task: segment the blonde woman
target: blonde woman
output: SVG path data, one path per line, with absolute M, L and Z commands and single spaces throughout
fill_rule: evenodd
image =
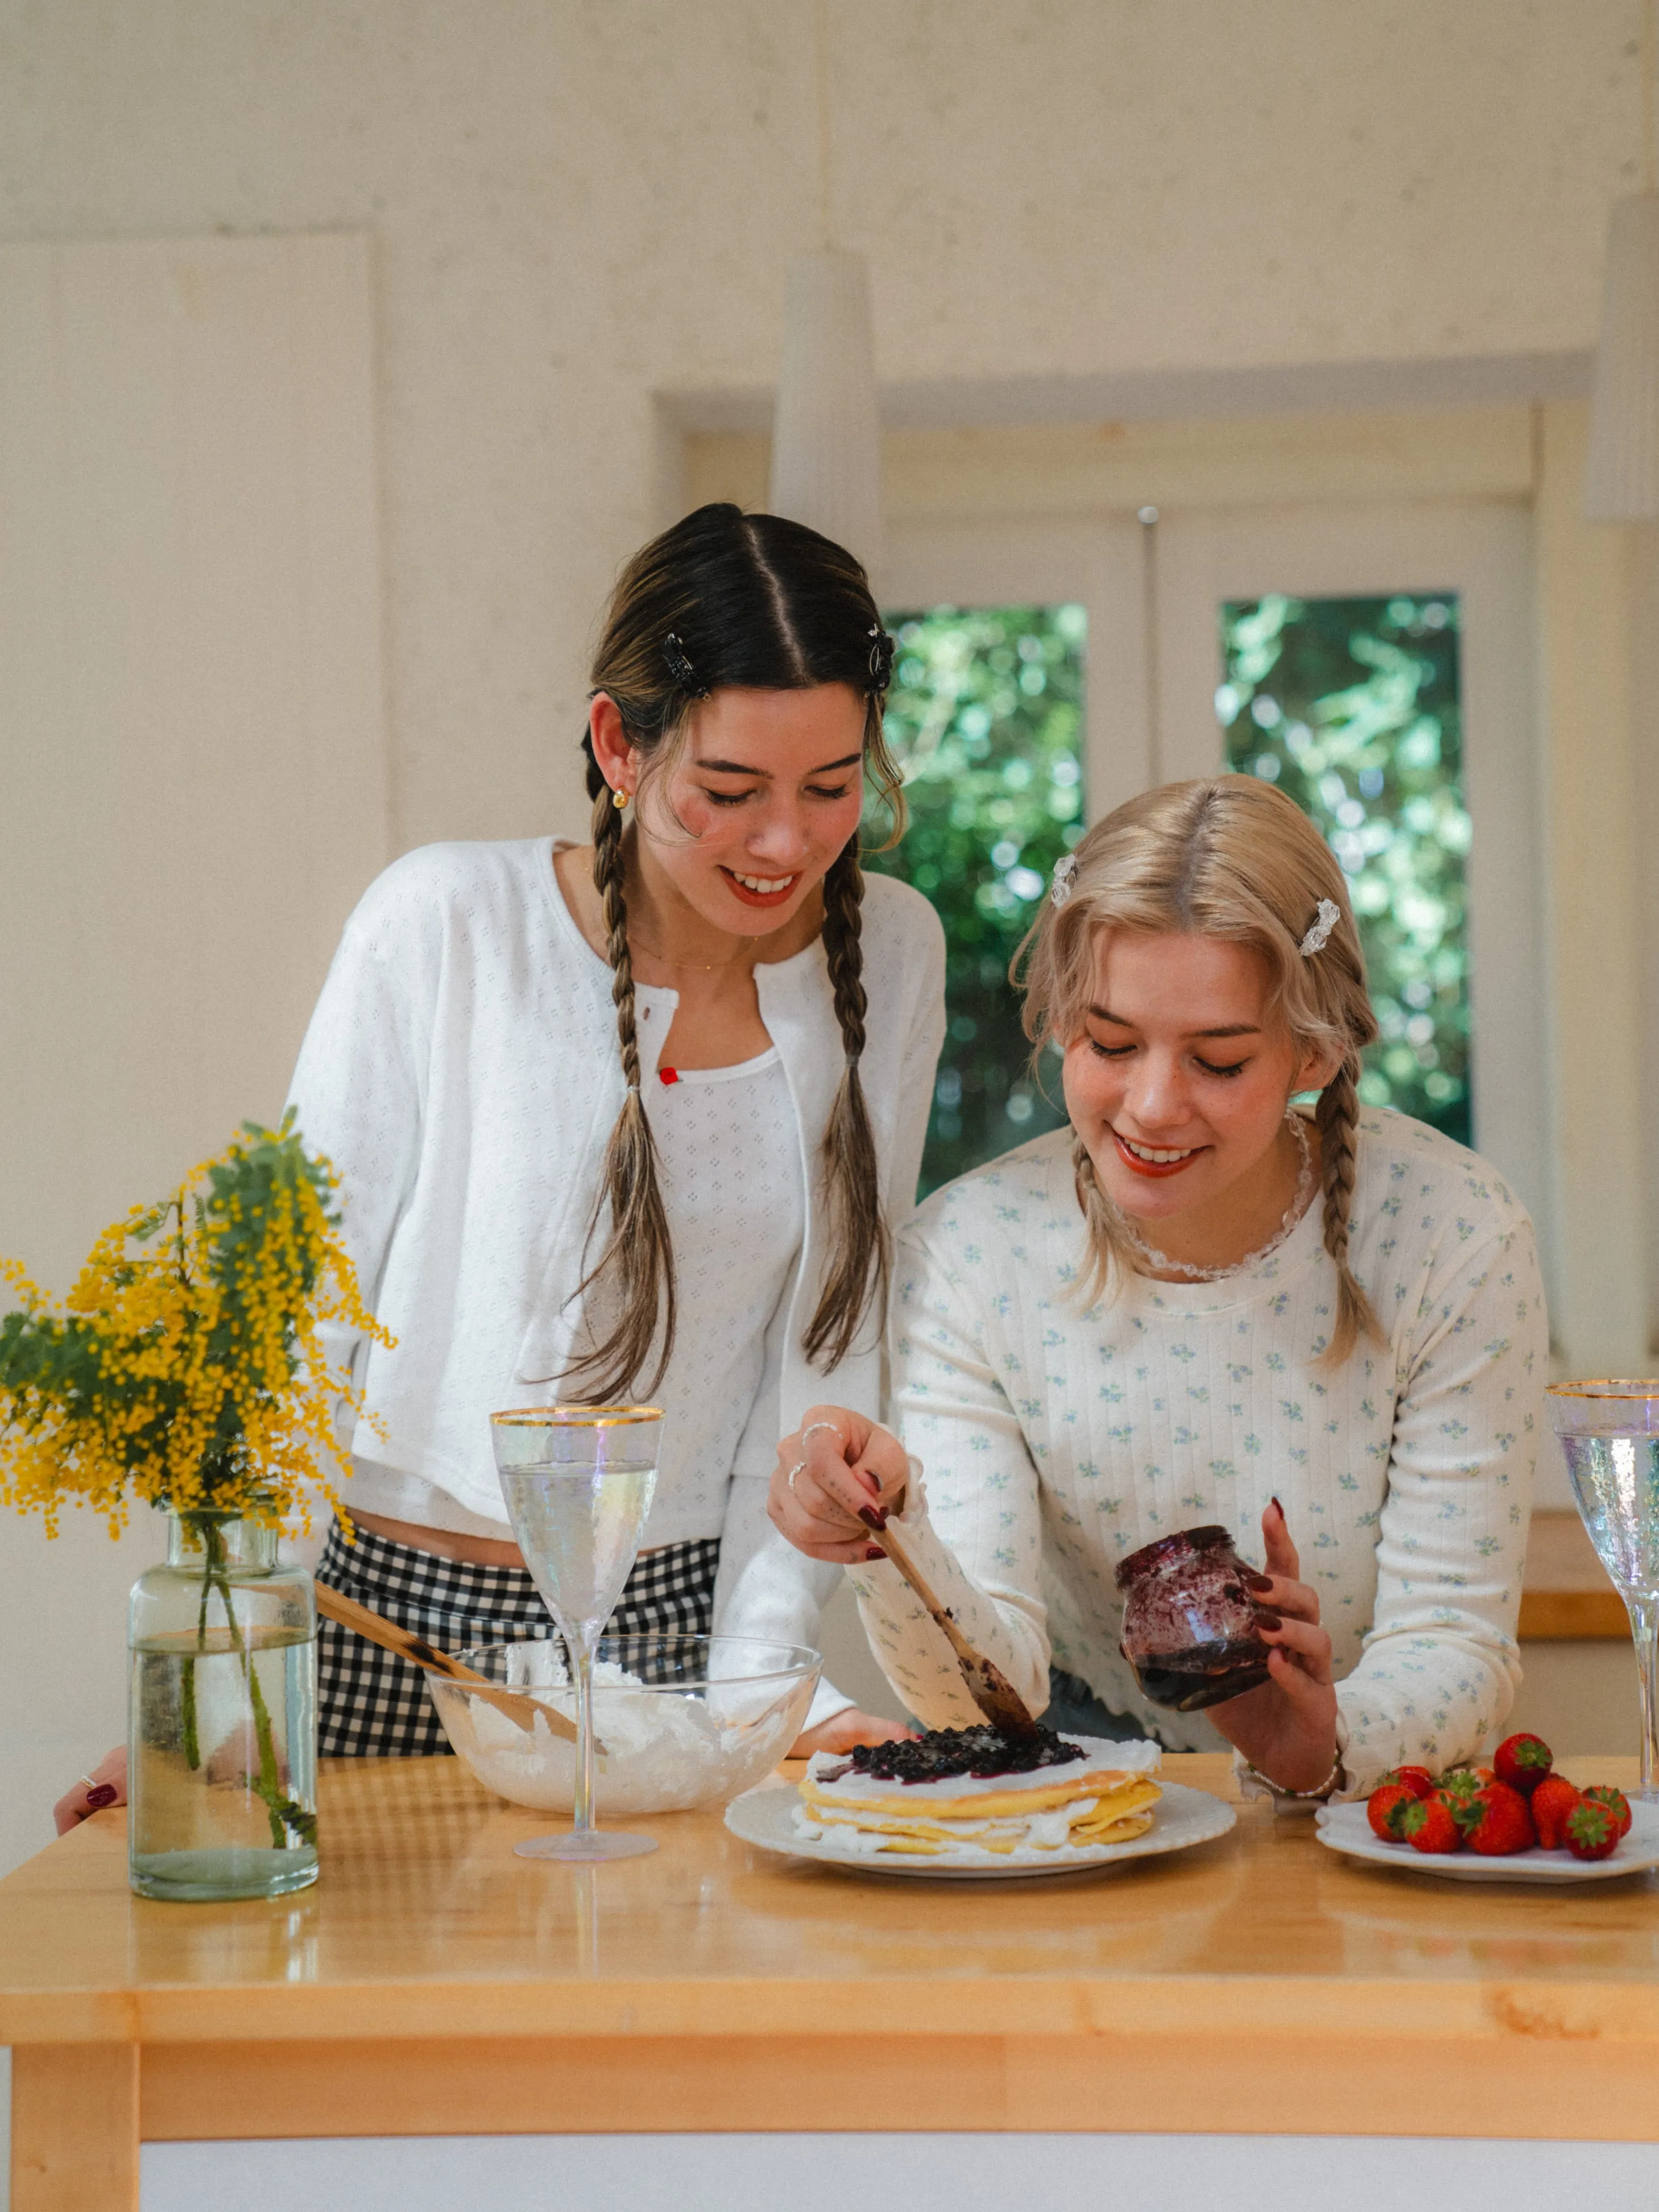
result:
M 1376 1033 L 1344 879 L 1326 844 L 1291 802 L 1261 781 L 1231 776 L 1164 787 L 1121 807 L 1084 839 L 1027 946 L 1027 1032 L 1060 1046 L 1070 1125 L 935 1193 L 900 1238 L 892 1358 L 896 1437 L 844 1407 L 818 1406 L 781 1448 L 770 1509 L 778 1528 L 814 1559 L 848 1563 L 872 1649 L 912 1712 L 932 1727 L 974 1718 L 944 1644 L 889 1565 L 869 1556 L 868 1525 L 891 1510 L 963 1629 L 1036 1706 L 1107 1735 L 1152 1734 L 1175 1748 L 1233 1745 L 1260 1784 L 1291 1799 L 1360 1794 L 1402 1761 L 1441 1766 L 1473 1753 L 1507 1712 L 1519 1674 L 1515 1630 L 1546 1358 L 1547 1328 L 1529 1221 L 1485 1162 L 1414 1120 L 1358 1105 L 1359 1053 Z M 1116 1563 L 1164 1534 L 1219 1522 L 1267 1568 L 1257 1588 L 1276 1620 L 1268 1684 L 1195 1715 L 1151 1705 L 1120 1651 Z

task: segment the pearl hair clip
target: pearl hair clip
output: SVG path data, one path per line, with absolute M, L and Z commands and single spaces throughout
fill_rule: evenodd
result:
M 1066 853 L 1056 862 L 1053 873 L 1050 896 L 1051 905 L 1057 909 L 1065 906 L 1072 895 L 1078 861 L 1075 853 Z
M 1313 957 L 1323 950 L 1340 917 L 1340 908 L 1330 899 L 1321 899 L 1317 907 L 1315 920 L 1300 942 L 1299 951 L 1304 959 Z

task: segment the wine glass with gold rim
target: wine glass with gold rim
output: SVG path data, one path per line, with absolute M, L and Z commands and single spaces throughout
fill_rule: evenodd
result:
M 1600 1558 L 1627 1607 L 1638 1666 L 1641 1703 L 1640 1796 L 1659 1801 L 1659 1380 L 1596 1379 L 1565 1382 L 1548 1387 L 1553 1421 L 1564 1452 L 1578 1510 Z
M 594 1648 L 634 1565 L 654 1492 L 662 1419 L 659 1409 L 641 1406 L 554 1406 L 500 1412 L 490 1416 L 495 1455 L 507 1512 L 527 1570 L 563 1633 L 576 1693 L 577 1746 L 574 1825 L 571 1832 L 536 1838 L 514 1847 L 520 1856 L 588 1863 L 640 1855 L 657 1849 L 653 1837 L 595 1829 L 592 1818 L 592 1674 Z

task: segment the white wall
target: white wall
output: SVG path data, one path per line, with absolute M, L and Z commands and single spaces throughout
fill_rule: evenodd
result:
M 248 1118 L 276 1118 L 310 1006 L 361 884 L 389 858 L 366 241 L 343 234 L 301 239 L 0 245 L 0 1249 L 61 1296 L 104 1224 L 162 1195 Z M 148 1510 L 118 1547 L 90 1516 L 71 1512 L 50 1543 L 38 1521 L 0 1510 L 0 1673 L 16 1687 L 0 1710 L 0 1869 L 39 1847 L 52 1800 L 125 1732 L 125 1594 L 162 1544 Z
M 608 579 L 664 500 L 653 392 L 766 386 L 775 370 L 785 257 L 813 240 L 809 0 L 4 0 L 0 25 L 0 235 L 21 238 L 366 227 L 376 236 L 396 840 L 510 832 L 574 818 L 584 649 Z M 1639 0 L 834 0 L 840 230 L 872 256 L 882 374 L 894 384 L 1577 349 L 1592 342 L 1607 202 L 1634 179 Z

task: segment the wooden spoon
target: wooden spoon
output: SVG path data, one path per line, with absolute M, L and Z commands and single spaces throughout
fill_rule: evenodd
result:
M 1041 1734 L 1041 1727 L 1011 1683 L 994 1663 L 976 1652 L 962 1633 L 909 1555 L 890 1521 L 872 1533 L 871 1540 L 880 1546 L 944 1634 L 956 1657 L 969 1694 L 981 1711 L 1001 1734 L 1014 1739 L 1028 1739 Z
M 471 1692 L 495 1706 L 527 1733 L 532 1733 L 538 1714 L 553 1733 L 574 1741 L 578 1734 L 574 1721 L 532 1696 L 499 1686 L 450 1655 L 437 1650 L 413 1633 L 319 1581 L 314 1583 L 318 1610 L 327 1618 L 430 1673 L 466 1686 Z M 603 1753 L 604 1747 L 595 1738 L 595 1751 Z

